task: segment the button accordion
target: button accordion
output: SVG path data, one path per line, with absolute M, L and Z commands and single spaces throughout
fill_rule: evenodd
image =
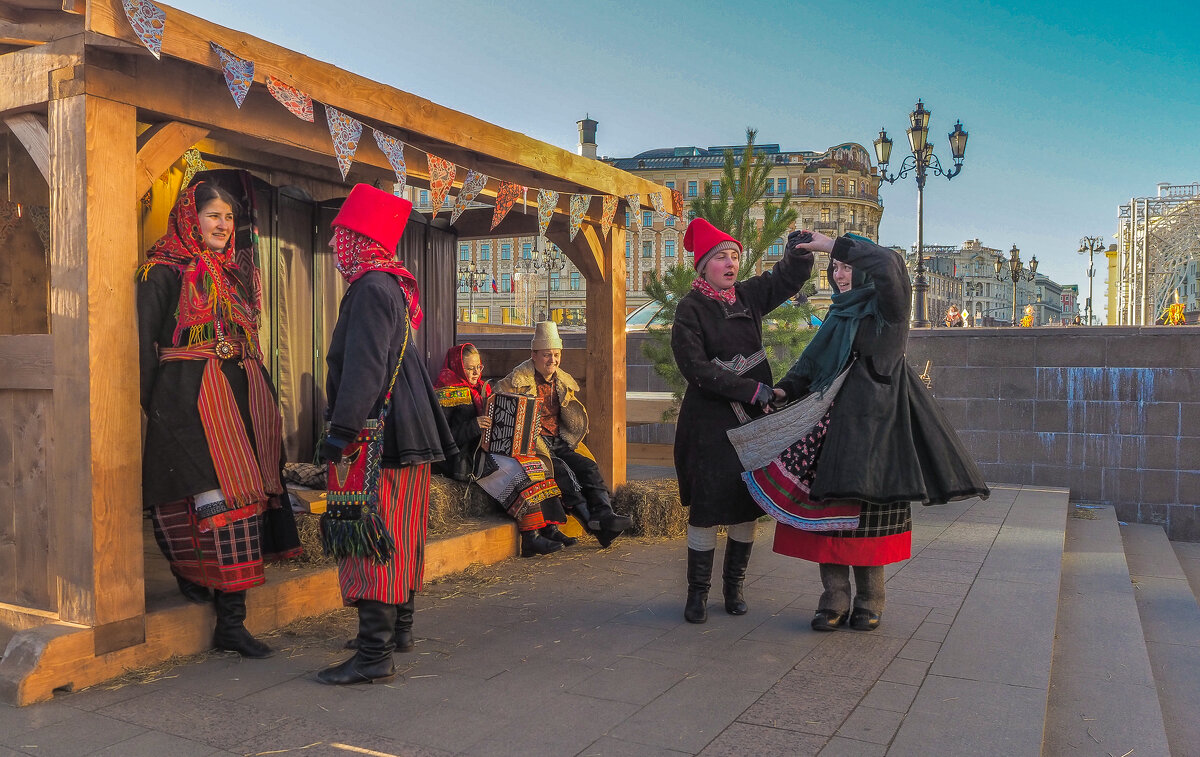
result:
M 486 451 L 509 456 L 532 456 L 536 454 L 536 440 L 539 433 L 542 403 L 540 398 L 504 393 L 494 393 L 488 398 L 486 413 L 492 420 L 492 428 L 483 430 L 482 447 Z

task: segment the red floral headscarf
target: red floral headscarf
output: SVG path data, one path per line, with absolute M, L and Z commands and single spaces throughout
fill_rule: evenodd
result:
M 233 237 L 222 251 L 213 253 L 204 242 L 195 197 L 196 185 L 184 190 L 169 215 L 167 233 L 151 247 L 140 273 L 143 278 L 154 265 L 166 265 L 178 271 L 182 279 L 176 328 L 172 341 L 179 346 L 184 330 L 188 332 L 187 345 L 213 340 L 218 323 L 228 332 L 237 329 L 243 333 L 257 354 L 258 315 L 260 311 L 258 269 L 251 265 L 253 301 L 249 303 L 236 274 L 240 270 L 234 252 L 236 248 Z
M 492 391 L 491 387 L 485 382 L 481 380 L 473 386 L 469 382 L 463 364 L 464 351 L 468 348 L 476 349 L 472 343 L 465 343 L 450 348 L 446 354 L 443 366 L 434 385 L 436 389 L 448 387 L 466 387 L 471 393 L 472 399 L 478 414 L 483 415 L 486 402 Z
M 337 256 L 337 268 L 348 284 L 352 284 L 365 273 L 372 270 L 384 271 L 396 275 L 399 279 L 407 300 L 410 320 L 414 329 L 419 327 L 423 318 L 423 312 L 419 304 L 420 294 L 416 278 L 401 262 L 376 241 L 360 233 L 339 225 L 334 227 L 334 245 Z

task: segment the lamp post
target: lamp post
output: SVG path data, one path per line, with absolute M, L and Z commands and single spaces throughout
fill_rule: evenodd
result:
M 566 263 L 560 250 L 552 244 L 549 249 L 545 249 L 545 239 L 539 235 L 535 240 L 535 248 L 531 257 L 527 259 L 523 258 L 519 262 L 519 267 L 528 274 L 538 274 L 545 271 L 546 277 L 546 318 L 551 320 L 551 274 L 565 268 Z
M 931 173 L 952 179 L 961 171 L 968 135 L 963 129 L 960 121 L 955 124 L 954 131 L 948 135 L 954 166 L 949 172 L 943 169 L 928 140 L 928 126 L 931 112 L 925 109 L 922 101 L 918 100 L 915 109 L 909 114 L 910 124 L 907 133 L 912 154 L 905 157 L 898 172 L 889 176 L 886 171 L 893 143 L 883 128 L 874 143 L 881 179 L 891 184 L 914 173 L 918 188 L 917 214 L 918 218 L 917 259 L 913 283 L 914 304 L 912 320 L 912 327 L 930 327 L 927 311 L 928 283 L 923 262 L 923 191 L 927 175 Z
M 1089 257 L 1089 266 L 1087 272 L 1089 283 L 1088 297 L 1086 305 L 1087 309 L 1087 324 L 1092 326 L 1093 312 L 1093 278 L 1095 273 L 1094 264 L 1094 253 L 1104 252 L 1104 241 L 1102 237 L 1096 236 L 1084 236 L 1080 241 L 1079 253 L 1086 253 Z
M 1020 257 L 1020 252 L 1015 243 L 1011 248 L 1008 261 L 1004 260 L 1002 256 L 998 256 L 995 261 L 995 280 L 1002 282 L 1012 279 L 1012 325 L 1017 326 L 1017 285 L 1020 280 L 1033 281 L 1036 275 L 1038 263 L 1035 255 L 1030 261 L 1028 270 L 1025 269 Z M 1004 271 L 1007 264 L 1008 271 Z
M 461 263 L 458 268 L 460 285 L 465 283 L 468 288 L 469 298 L 469 322 L 474 322 L 475 318 L 473 306 L 473 296 L 475 289 L 483 284 L 486 279 L 486 273 L 473 262 Z

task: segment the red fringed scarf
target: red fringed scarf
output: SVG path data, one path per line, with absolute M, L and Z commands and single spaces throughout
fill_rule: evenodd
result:
M 734 286 L 723 290 L 719 290 L 714 287 L 701 276 L 697 276 L 693 281 L 692 288 L 698 291 L 706 297 L 723 302 L 728 305 L 733 305 L 736 299 L 736 290 Z
M 434 384 L 435 389 L 450 387 L 465 387 L 470 391 L 473 402 L 476 408 L 477 414 L 482 415 L 486 406 L 486 402 L 492 391 L 491 387 L 485 382 L 481 381 L 472 386 L 468 380 L 463 365 L 463 354 L 466 348 L 475 346 L 469 343 L 452 347 L 447 351 L 442 368 Z
M 399 261 L 375 241 L 359 233 L 337 225 L 334 229 L 334 244 L 337 256 L 337 268 L 349 285 L 353 284 L 357 279 L 370 270 L 377 270 L 392 273 L 398 277 L 408 302 L 409 318 L 414 329 L 418 329 L 423 318 L 423 312 L 419 304 L 420 294 L 415 276 Z

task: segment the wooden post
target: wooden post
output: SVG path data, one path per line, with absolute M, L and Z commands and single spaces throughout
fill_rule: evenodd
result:
M 57 577 L 57 609 L 61 620 L 94 626 L 97 655 L 143 642 L 145 608 L 140 485 L 141 443 L 135 301 L 135 272 L 139 258 L 135 197 L 136 131 L 134 107 L 84 94 L 52 100 L 49 106 L 51 219 L 51 330 L 54 350 L 53 433 L 49 464 L 54 479 L 49 510 L 52 575 Z
M 595 227 L 589 224 L 580 229 L 575 241 L 584 240 L 598 259 L 603 261 L 604 280 L 588 278 L 586 293 L 587 325 L 587 353 L 586 388 L 590 427 L 587 441 L 610 488 L 614 489 L 626 481 L 626 337 L 625 326 L 626 270 L 623 252 L 626 232 L 624 228 L 614 225 L 607 239 L 600 237 Z

